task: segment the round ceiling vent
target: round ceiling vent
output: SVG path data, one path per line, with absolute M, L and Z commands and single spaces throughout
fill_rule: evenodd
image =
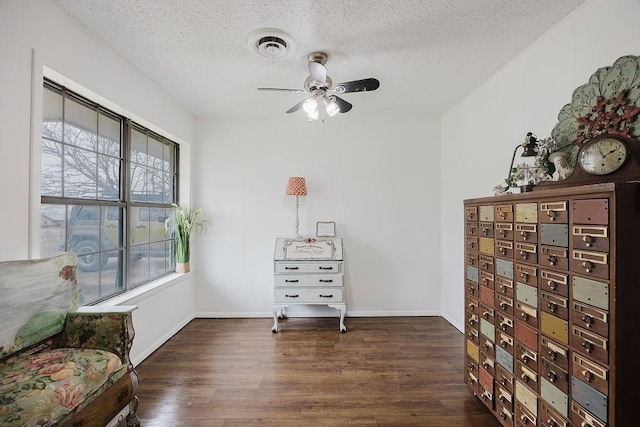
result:
M 252 31 L 248 37 L 248 44 L 252 51 L 261 56 L 272 60 L 282 58 L 291 53 L 294 47 L 293 39 L 286 33 L 280 30 L 268 28 Z

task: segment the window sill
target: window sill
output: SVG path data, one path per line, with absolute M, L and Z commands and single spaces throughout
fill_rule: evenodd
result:
M 176 284 L 187 280 L 191 275 L 191 273 L 178 274 L 178 273 L 171 274 L 149 283 L 135 288 L 127 292 L 104 301 L 96 306 L 114 306 L 126 304 L 134 304 L 166 289 Z

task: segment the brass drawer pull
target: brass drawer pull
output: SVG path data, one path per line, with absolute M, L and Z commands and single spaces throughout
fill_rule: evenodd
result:
M 484 311 L 483 313 L 483 317 L 486 319 L 488 319 L 490 317 L 491 313 L 487 311 Z
M 506 255 L 507 249 L 503 247 L 502 246 L 499 250 L 502 255 Z
M 555 220 L 556 214 L 556 212 L 552 210 L 548 210 L 550 211 L 547 211 L 547 214 L 552 221 Z
M 549 379 L 550 382 L 552 383 L 556 382 L 557 378 L 558 378 L 556 373 L 552 371 L 549 371 L 547 375 Z
M 527 281 L 529 276 L 528 274 L 523 272 L 522 274 L 521 272 L 521 278 L 526 281 Z M 520 253 L 523 254 L 523 252 Z
M 582 317 L 582 321 L 586 324 L 586 327 L 591 327 L 594 321 L 593 317 L 592 317 L 589 315 L 585 315 Z
M 521 316 L 525 321 L 529 320 L 529 316 L 530 318 L 529 314 L 523 312 L 522 314 L 521 312 Z
M 521 357 L 521 358 L 525 364 L 528 364 L 529 360 L 530 362 L 530 358 L 527 354 L 523 354 Z
M 586 235 L 581 239 L 586 243 L 585 244 L 586 247 L 591 247 L 594 240 L 595 240 L 592 236 Z
M 521 251 L 520 254 L 522 258 L 526 260 L 528 257 L 528 252 L 524 251 Z
M 524 231 L 521 231 L 520 235 L 522 236 L 523 240 L 527 240 L 528 236 L 528 232 Z
M 585 269 L 586 272 L 592 272 L 594 267 L 594 265 L 592 262 L 588 261 L 584 261 L 582 264 L 582 265 Z
M 555 313 L 557 309 L 557 305 L 554 303 L 549 302 L 547 305 L 547 309 L 548 307 L 552 313 Z
M 557 353 L 555 351 L 551 350 L 549 350 L 548 352 L 548 356 L 549 355 L 551 359 L 555 361 L 557 357 Z
M 592 381 L 594 376 L 593 373 L 587 370 L 585 370 L 581 372 L 581 373 L 584 377 L 587 382 L 591 382 Z
M 582 346 L 588 354 L 592 352 L 594 348 L 594 344 L 588 341 L 584 341 L 582 344 Z
M 484 361 L 483 366 L 486 369 L 484 370 L 488 370 L 491 366 L 489 363 L 485 362 Z
M 549 255 L 547 258 L 549 262 L 551 265 L 555 265 L 557 261 L 557 257 L 554 255 Z
M 509 341 L 504 340 L 500 342 L 502 343 L 501 344 L 503 348 L 507 348 L 509 343 L 507 342 Z
M 530 422 L 527 416 L 523 415 L 522 414 L 521 419 L 522 423 L 526 425 Z
M 549 280 L 547 283 L 550 289 L 554 290 L 557 289 L 557 285 L 558 286 L 556 282 L 552 280 Z
M 469 324 L 472 326 L 476 325 L 474 324 L 476 323 L 474 319 L 469 319 Z

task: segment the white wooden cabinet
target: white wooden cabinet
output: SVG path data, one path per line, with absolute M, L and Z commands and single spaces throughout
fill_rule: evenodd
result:
M 342 239 L 338 238 L 295 239 L 277 238 L 274 255 L 274 299 L 273 310 L 274 324 L 271 332 L 278 332 L 278 319 L 284 317 L 286 308 L 292 305 L 308 304 L 313 305 L 326 305 L 339 311 L 339 328 L 341 332 L 346 332 L 344 321 L 346 310 L 343 276 L 344 272 L 344 266 L 342 246 Z

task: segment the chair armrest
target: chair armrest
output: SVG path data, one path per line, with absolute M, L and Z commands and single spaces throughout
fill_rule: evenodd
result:
M 80 348 L 91 348 L 104 350 L 112 352 L 119 356 L 122 362 L 131 368 L 129 353 L 134 336 L 134 332 L 131 314 L 138 306 L 87 306 L 67 313 L 60 346 Z

